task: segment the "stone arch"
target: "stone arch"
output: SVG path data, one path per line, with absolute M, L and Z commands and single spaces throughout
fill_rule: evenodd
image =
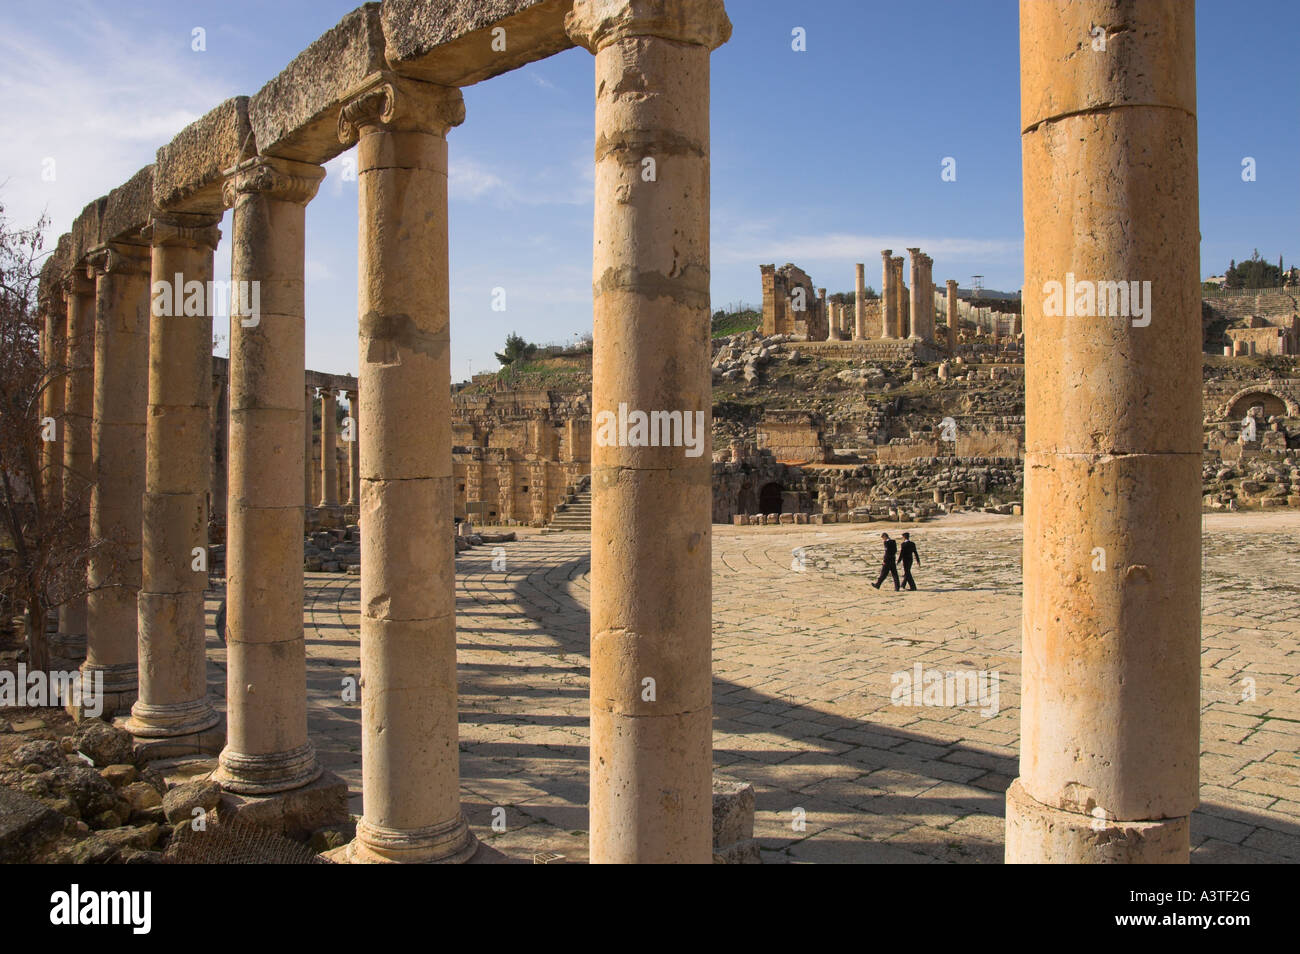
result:
M 782 510 L 782 486 L 776 482 L 769 482 L 761 487 L 759 494 L 759 512 L 765 514 L 780 514 Z
M 1230 420 L 1237 420 L 1243 417 L 1252 406 L 1263 405 L 1265 417 L 1272 416 L 1300 416 L 1300 403 L 1270 387 L 1255 386 L 1243 389 L 1234 394 L 1223 406 L 1220 416 Z

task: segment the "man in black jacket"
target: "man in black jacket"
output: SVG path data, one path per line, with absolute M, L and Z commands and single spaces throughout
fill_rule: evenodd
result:
M 903 586 L 915 591 L 917 588 L 914 580 L 911 575 L 911 567 L 914 560 L 920 566 L 919 553 L 915 544 L 911 541 L 908 533 L 904 532 L 900 555 L 903 565 Z
M 880 574 L 873 587 L 879 589 L 887 575 L 892 575 L 896 592 L 901 588 L 896 563 L 897 543 L 889 537 L 888 533 L 882 533 L 881 536 L 884 541 L 884 557 Z

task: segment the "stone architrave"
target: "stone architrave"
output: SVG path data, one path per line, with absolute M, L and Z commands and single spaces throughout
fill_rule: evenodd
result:
M 1186 863 L 1189 857 L 1189 817 L 1198 800 L 1200 657 L 1202 404 L 1194 4 L 1022 0 L 1020 7 L 1022 140 L 1025 247 L 1026 370 L 1025 541 L 1020 777 L 1007 790 L 1006 858 L 1009 862 Z M 1147 316 L 1074 317 L 1053 306 L 1051 281 L 1065 285 L 1071 272 L 1076 280 L 1150 282 Z M 1105 50 L 1094 49 L 1087 39 L 1100 29 L 1106 36 Z
M 325 172 L 317 165 L 257 155 L 228 171 L 223 195 L 233 214 L 230 334 L 230 463 L 227 548 L 227 738 L 215 777 L 225 789 L 247 795 L 266 795 L 302 787 L 322 774 L 307 732 L 302 559 L 304 504 L 300 483 L 304 407 L 301 398 L 305 372 L 304 270 L 305 210 Z
M 676 412 L 703 423 L 699 456 L 688 456 L 685 447 L 625 447 L 597 426 L 593 441 L 590 805 L 590 859 L 596 863 L 709 863 L 711 859 L 712 724 L 711 651 L 711 492 L 709 322 L 709 71 L 711 54 L 732 32 L 721 0 L 577 0 L 565 23 L 571 38 L 596 56 L 593 415 L 617 414 L 620 404 L 645 412 Z M 639 174 L 646 156 L 657 159 L 657 180 L 649 183 Z

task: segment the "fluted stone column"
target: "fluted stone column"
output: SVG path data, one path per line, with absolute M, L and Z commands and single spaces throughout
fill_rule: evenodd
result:
M 865 321 L 865 265 L 858 262 L 855 266 L 855 309 L 854 340 L 862 340 L 866 338 Z
M 152 247 L 146 474 L 146 488 L 142 504 L 142 584 L 139 596 L 139 697 L 125 726 L 158 756 L 219 750 L 222 734 L 219 713 L 211 706 L 206 687 L 204 592 L 209 578 L 195 554 L 207 550 L 207 501 L 211 444 L 212 300 L 204 291 L 213 278 L 213 254 L 220 236 L 215 215 L 158 212 L 144 232 Z
M 732 30 L 720 0 L 578 0 L 565 22 L 570 38 L 596 55 L 596 124 L 593 414 L 618 411 L 620 403 L 637 410 L 703 413 L 703 453 L 689 458 L 682 447 L 631 447 L 593 440 L 590 861 L 708 863 L 711 859 L 711 493 L 709 329 L 709 67 L 711 50 L 727 40 Z M 658 181 L 645 182 L 639 171 L 646 156 L 657 159 Z
M 67 312 L 64 399 L 62 499 L 68 531 L 67 544 L 74 548 L 73 559 L 79 562 L 85 558 L 85 549 L 90 540 L 89 525 L 90 498 L 93 481 L 93 459 L 91 441 L 94 383 L 95 283 L 81 265 L 72 272 L 66 287 Z M 86 577 L 79 575 L 67 581 L 72 591 L 60 607 L 58 632 L 51 643 L 51 655 L 72 662 L 84 660 L 86 652 L 87 602 Z
M 346 143 L 359 138 L 359 385 L 367 406 L 367 427 L 360 447 L 362 544 L 361 619 L 362 722 L 364 813 L 349 853 L 353 861 L 455 862 L 469 858 L 477 848 L 460 808 L 453 556 L 454 485 L 452 480 L 447 205 L 447 131 L 464 120 L 464 105 L 460 91 L 381 74 L 341 109 L 340 136 Z
M 1007 793 L 1006 860 L 1014 862 L 1187 862 L 1189 854 L 1188 816 L 1198 802 L 1201 505 L 1201 383 L 1194 7 L 1191 3 L 1021 0 L 1022 139 L 1026 249 L 1027 407 L 1021 773 Z M 1077 281 L 1151 282 L 1147 316 L 1061 316 L 1046 282 L 1066 283 L 1070 271 Z M 1088 38 L 1098 27 L 1106 32 L 1106 50 L 1092 50 Z
M 897 292 L 893 282 L 892 249 L 881 250 L 882 262 L 882 280 L 880 310 L 881 324 L 880 338 L 891 338 L 893 312 L 896 306 Z
M 349 507 L 358 507 L 360 502 L 360 495 L 359 430 L 360 426 L 359 415 L 359 391 L 354 390 L 348 394 L 349 404 L 349 416 L 351 420 L 351 440 L 347 442 L 348 446 L 348 496 L 347 503 Z
M 889 338 L 900 339 L 907 337 L 907 325 L 909 316 L 905 312 L 904 302 L 908 300 L 904 293 L 908 291 L 903 278 L 903 266 L 904 260 L 902 256 L 896 256 L 891 259 L 891 266 L 893 274 L 893 284 L 895 292 L 892 303 L 890 331 Z
M 922 277 L 923 267 L 919 248 L 907 248 L 910 258 L 909 270 L 910 284 L 909 311 L 909 328 L 903 329 L 901 335 L 910 338 L 918 338 L 918 324 L 922 303 Z
M 304 275 L 305 210 L 325 172 L 317 165 L 258 155 L 227 171 L 223 194 L 228 207 L 233 207 L 232 284 L 230 323 L 230 464 L 227 547 L 227 739 L 215 777 L 226 790 L 262 796 L 301 787 L 322 773 L 307 732 L 302 559 L 304 508 L 300 482 L 304 407 L 301 399 L 305 370 Z M 261 292 L 255 299 L 240 292 L 255 287 Z
M 49 289 L 43 289 L 45 322 L 43 355 L 47 378 L 42 401 L 43 417 L 51 418 L 55 423 L 52 433 L 53 439 L 44 441 L 42 447 L 42 469 L 45 506 L 51 510 L 60 510 L 62 506 L 62 482 L 65 420 L 64 413 L 66 384 L 63 372 L 66 362 L 66 333 L 67 313 L 66 296 L 61 282 Z
M 337 435 L 337 402 L 334 390 L 329 387 L 321 389 L 321 494 L 319 505 L 323 508 L 337 509 L 339 502 L 338 494 Z
M 90 498 L 90 537 L 96 542 L 88 565 L 87 654 L 81 670 L 88 679 L 103 673 L 103 717 L 127 712 L 136 699 L 138 675 L 138 597 L 141 585 L 141 500 L 145 490 L 150 304 L 148 247 L 114 242 L 91 256 L 96 276 L 96 318 L 92 452 L 96 481 Z
M 946 305 L 947 337 L 948 349 L 951 354 L 955 354 L 957 347 L 957 328 L 959 320 L 958 289 L 958 281 L 949 278 L 946 282 Z

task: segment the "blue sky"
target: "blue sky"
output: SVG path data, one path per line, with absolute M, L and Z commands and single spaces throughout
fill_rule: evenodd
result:
M 730 0 L 734 37 L 712 56 L 712 292 L 714 307 L 760 300 L 759 263 L 794 261 L 831 292 L 851 289 L 854 262 L 865 261 L 869 284 L 879 285 L 879 249 L 919 245 L 935 258 L 935 282 L 981 274 L 987 287 L 1014 291 L 1022 282 L 1017 6 L 1013 0 Z M 157 147 L 224 97 L 255 92 L 293 56 L 356 5 L 352 0 L 185 2 L 174 0 L 80 0 L 52 5 L 0 0 L 0 96 L 6 105 L 6 135 L 0 142 L 0 200 L 18 223 L 49 210 L 56 239 L 82 207 L 152 161 Z M 540 342 L 564 341 L 590 329 L 593 65 L 590 53 L 575 49 L 465 90 L 467 121 L 449 134 L 453 377 L 496 367 L 492 354 L 512 330 Z M 1300 264 L 1300 80 L 1294 66 L 1298 8 L 1286 1 L 1201 0 L 1197 7 L 1202 275 L 1216 274 L 1257 247 L 1266 258 Z M 320 371 L 356 372 L 356 194 L 336 159 L 307 215 L 307 363 Z M 1244 156 L 1257 160 L 1256 182 L 1240 179 Z M 956 182 L 941 181 L 941 161 L 956 159 Z M 206 30 L 206 52 L 191 50 L 193 28 Z M 791 50 L 793 28 L 806 30 L 806 52 Z M 218 275 L 229 274 L 228 238 L 217 259 Z M 506 289 L 506 311 L 492 311 L 492 291 Z M 42 161 L 55 159 L 55 181 L 41 181 Z

